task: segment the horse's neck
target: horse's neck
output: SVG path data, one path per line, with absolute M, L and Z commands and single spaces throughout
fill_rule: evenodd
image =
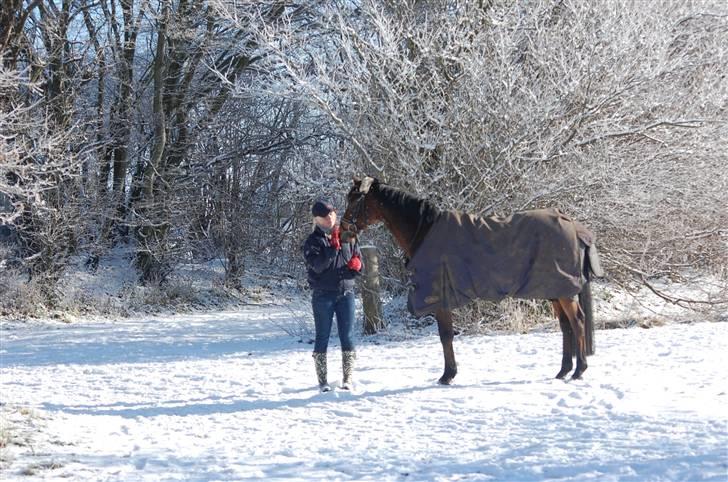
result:
M 385 213 L 384 218 L 384 223 L 394 237 L 400 247 L 408 258 L 411 258 L 413 254 L 412 246 L 412 242 L 415 235 L 414 229 L 409 229 L 408 224 L 396 216 Z
M 432 220 L 422 218 L 427 214 L 423 213 L 418 213 L 415 217 L 411 213 L 407 213 L 404 207 L 393 202 L 386 202 L 392 200 L 388 200 L 380 203 L 384 223 L 408 258 L 411 258 L 432 224 Z

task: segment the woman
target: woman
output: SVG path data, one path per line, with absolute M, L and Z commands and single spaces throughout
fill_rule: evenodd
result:
M 315 227 L 303 245 L 303 253 L 308 271 L 308 281 L 312 291 L 312 306 L 316 332 L 313 356 L 320 390 L 324 392 L 332 390 L 327 381 L 327 350 L 334 314 L 336 318 L 342 353 L 343 382 L 341 388 L 347 390 L 352 389 L 352 374 L 355 357 L 355 349 L 352 339 L 352 332 L 355 316 L 354 279 L 361 274 L 362 266 L 361 253 L 356 239 L 346 242 L 342 242 L 335 209 L 331 203 L 325 200 L 319 200 L 312 205 Z

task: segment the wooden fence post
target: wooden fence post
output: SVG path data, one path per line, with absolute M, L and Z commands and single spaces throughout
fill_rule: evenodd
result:
M 379 272 L 377 250 L 375 246 L 367 245 L 360 248 L 363 256 L 365 269 L 363 275 L 362 300 L 364 315 L 364 334 L 374 334 L 380 329 L 384 327 L 384 321 L 382 315 L 382 308 L 380 294 L 380 289 Z

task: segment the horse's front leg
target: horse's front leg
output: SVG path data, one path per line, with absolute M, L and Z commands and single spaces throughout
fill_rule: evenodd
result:
M 446 310 L 438 310 L 435 315 L 437 320 L 440 339 L 442 344 L 445 362 L 445 366 L 443 375 L 439 380 L 439 384 L 447 385 L 451 384 L 457 373 L 457 367 L 454 354 L 453 345 L 454 332 L 451 312 Z

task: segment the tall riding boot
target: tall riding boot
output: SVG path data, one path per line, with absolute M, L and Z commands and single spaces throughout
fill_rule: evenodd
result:
M 318 384 L 321 392 L 327 392 L 331 390 L 331 388 L 328 384 L 327 379 L 327 352 L 320 353 L 314 351 L 313 356 L 315 363 L 315 367 L 318 380 Z
M 342 364 L 343 374 L 342 389 L 347 390 L 351 390 L 353 387 L 353 372 L 354 364 L 356 357 L 356 352 L 352 351 L 342 351 Z

